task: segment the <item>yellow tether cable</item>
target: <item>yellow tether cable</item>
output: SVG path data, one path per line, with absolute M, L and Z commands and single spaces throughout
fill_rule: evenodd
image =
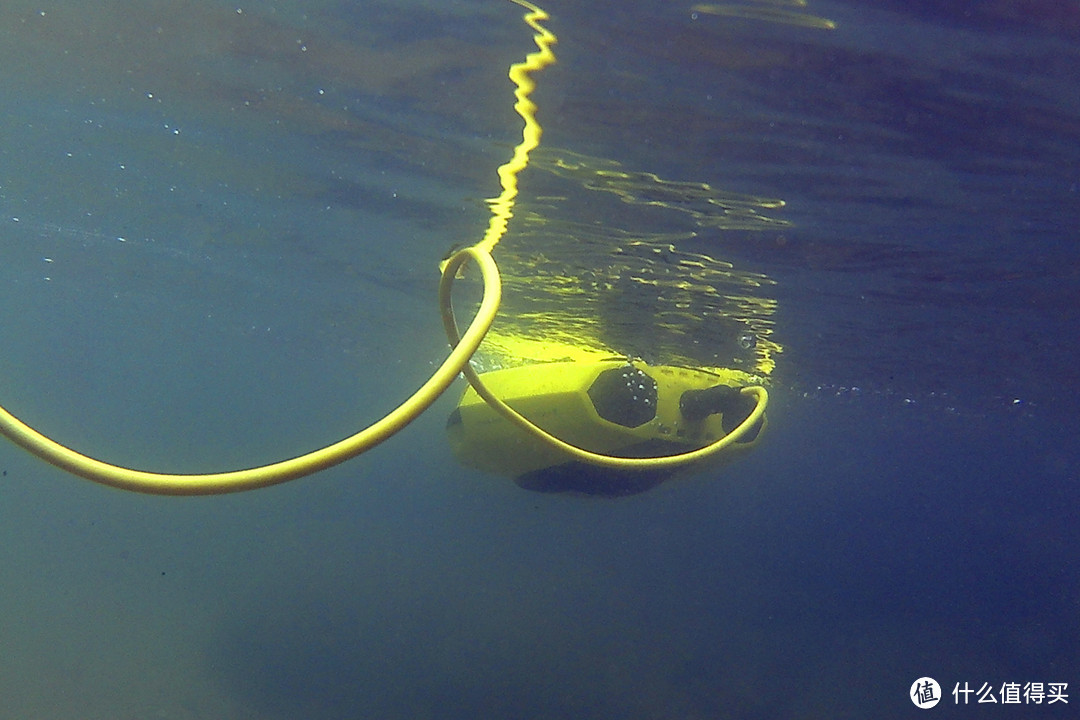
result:
M 451 385 L 477 348 L 494 319 L 499 307 L 501 288 L 497 269 L 490 255 L 468 248 L 454 256 L 440 286 L 440 293 L 447 305 L 455 271 L 465 260 L 472 259 L 479 265 L 484 280 L 485 292 L 479 309 L 468 330 L 439 368 L 417 391 L 393 411 L 367 428 L 341 441 L 299 457 L 251 469 L 207 474 L 164 474 L 123 468 L 88 457 L 55 442 L 26 425 L 0 407 L 0 433 L 44 460 L 84 478 L 121 489 L 160 495 L 207 495 L 243 491 L 289 481 L 341 463 L 375 446 L 393 435 L 422 413 Z
M 557 61 L 551 48 L 557 41 L 556 36 L 539 23 L 550 18 L 546 12 L 525 0 L 510 0 L 528 10 L 523 19 L 535 32 L 534 39 L 539 51 L 528 54 L 523 62 L 511 65 L 508 75 L 516 87 L 514 108 L 525 123 L 522 140 L 515 148 L 511 160 L 499 167 L 498 171 L 502 192 L 498 197 L 488 201 L 492 214 L 487 231 L 477 247 L 490 253 L 505 233 L 512 214 L 515 199 L 518 193 L 516 176 L 528 166 L 530 152 L 539 145 L 542 130 L 536 118 L 536 105 L 529 97 L 536 85 L 530 73 L 541 70 Z
M 550 47 L 557 42 L 557 37 L 540 23 L 550 18 L 546 12 L 526 0 L 511 0 L 528 10 L 523 20 L 535 31 L 534 40 L 539 50 L 528 55 L 524 61 L 510 66 L 509 77 L 516 84 L 514 108 L 525 122 L 522 142 L 516 146 L 511 160 L 499 168 L 498 172 L 503 190 L 499 197 L 489 201 L 492 214 L 487 233 L 475 247 L 477 251 L 489 254 L 505 233 L 517 193 L 517 175 L 528 166 L 529 153 L 539 145 L 542 129 L 535 115 L 537 107 L 529 97 L 536 85 L 530 74 L 554 63 L 556 59 Z M 740 391 L 755 398 L 755 408 L 747 418 L 731 432 L 707 446 L 681 454 L 652 458 L 628 458 L 594 453 L 565 442 L 547 432 L 514 410 L 490 392 L 470 365 L 465 365 L 463 373 L 478 395 L 491 407 L 528 434 L 582 461 L 617 469 L 649 469 L 670 468 L 695 462 L 720 452 L 743 437 L 763 416 L 768 400 L 767 390 L 761 386 L 746 387 Z M 451 345 L 458 343 L 458 332 L 452 309 L 448 305 L 450 298 L 449 293 L 440 293 L 445 327 Z M 444 280 L 452 258 L 444 268 Z
M 764 412 L 768 395 L 763 387 L 747 387 L 741 391 L 756 398 L 755 410 L 734 431 L 706 447 L 678 455 L 655 458 L 624 458 L 593 453 L 566 443 L 542 430 L 490 393 L 468 363 L 496 317 L 501 297 L 501 280 L 491 252 L 505 233 L 517 193 L 517 175 L 528 166 L 529 153 L 538 146 L 542 130 L 535 117 L 536 105 L 528 98 L 535 86 L 530 74 L 556 62 L 551 47 L 558 39 L 540 23 L 550 16 L 526 0 L 510 0 L 528 10 L 523 19 L 535 31 L 534 40 L 539 49 L 511 67 L 508 75 L 515 84 L 515 109 L 525 122 L 522 142 L 515 147 L 512 159 L 497 169 L 503 193 L 489 202 L 492 216 L 483 239 L 471 247 L 459 251 L 443 263 L 439 292 L 440 308 L 452 351 L 431 377 L 410 397 L 379 421 L 352 436 L 318 450 L 291 459 L 249 469 L 205 474 L 173 474 L 149 472 L 116 466 L 84 455 L 48 438 L 0 407 L 0 433 L 45 461 L 87 479 L 121 489 L 159 495 L 208 495 L 250 490 L 296 479 L 344 462 L 383 442 L 421 414 L 463 373 L 480 396 L 521 429 L 579 459 L 604 466 L 626 469 L 669 467 L 695 462 L 728 447 L 756 424 Z M 470 260 L 479 265 L 484 287 L 483 299 L 465 334 L 459 336 L 452 306 L 452 285 L 459 269 Z

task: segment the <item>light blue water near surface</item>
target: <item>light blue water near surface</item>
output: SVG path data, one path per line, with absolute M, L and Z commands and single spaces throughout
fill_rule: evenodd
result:
M 538 495 L 456 465 L 443 434 L 452 396 L 383 446 L 348 464 L 282 487 L 214 499 L 149 498 L 98 487 L 51 469 L 13 446 L 0 446 L 0 718 L 650 718 L 903 717 L 921 712 L 907 698 L 912 681 L 929 674 L 946 689 L 937 715 L 977 714 L 954 706 L 954 683 L 1063 682 L 1080 689 L 1075 337 L 1080 264 L 1076 243 L 1080 121 L 1076 74 L 1080 18 L 1059 3 L 815 3 L 799 10 L 835 20 L 833 31 L 691 11 L 690 4 L 551 4 L 559 63 L 538 78 L 545 147 L 619 161 L 628 169 L 786 201 L 781 232 L 702 232 L 682 246 L 773 277 L 779 354 L 767 437 L 739 463 L 617 501 Z M 446 352 L 435 301 L 438 261 L 452 244 L 477 239 L 518 129 L 505 68 L 533 47 L 512 3 L 116 3 L 94 5 L 4 3 L 0 91 L 0 403 L 68 444 L 120 463 L 162 470 L 214 470 L 277 460 L 337 439 L 385 413 L 421 383 Z M 1021 717 L 1066 717 L 1079 698 L 1066 705 L 999 709 Z M 644 232 L 685 232 L 685 218 L 658 214 Z

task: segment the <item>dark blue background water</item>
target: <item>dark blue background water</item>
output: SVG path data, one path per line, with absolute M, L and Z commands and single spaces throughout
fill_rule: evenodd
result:
M 947 696 L 930 714 L 1069 717 L 1080 676 L 1077 371 L 1080 12 L 1066 2 L 896 3 L 877 1 L 786 8 L 836 21 L 834 30 L 720 15 L 662 2 L 550 4 L 559 63 L 538 78 L 545 147 L 615 160 L 636 171 L 784 200 L 782 232 L 701 232 L 684 246 L 775 279 L 777 360 L 768 436 L 756 451 L 734 465 L 618 501 L 537 495 L 455 465 L 442 433 L 450 396 L 393 440 L 349 464 L 283 487 L 223 498 L 165 499 L 124 494 L 65 476 L 9 445 L 0 449 L 0 718 L 644 718 L 905 717 L 921 713 L 906 697 L 916 677 L 936 677 Z M 91 9 L 5 2 L 0 131 L 0 402 L 65 443 L 118 462 L 165 470 L 210 470 L 276 460 L 342 437 L 389 410 L 425 378 L 445 352 L 435 301 L 436 265 L 447 247 L 482 235 L 497 168 L 518 138 L 505 69 L 533 47 L 517 6 L 495 2 L 352 4 L 105 3 Z M 956 709 L 953 685 L 1069 682 L 1069 705 Z M 680 219 L 657 217 L 648 232 L 685 231 Z

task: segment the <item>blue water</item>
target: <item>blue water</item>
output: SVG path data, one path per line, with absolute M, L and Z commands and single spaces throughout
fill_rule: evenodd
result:
M 937 678 L 945 696 L 931 714 L 1069 717 L 1080 685 L 1080 534 L 1077 445 L 1080 151 L 1080 14 L 1066 2 L 811 2 L 805 7 L 745 2 L 723 8 L 780 8 L 835 21 L 835 30 L 691 9 L 692 3 L 550 3 L 558 63 L 537 78 L 544 159 L 571 152 L 663 178 L 785 201 L 768 230 L 727 230 L 694 225 L 692 212 L 627 205 L 535 168 L 522 175 L 521 207 L 563 222 L 679 235 L 679 250 L 713 256 L 776 281 L 760 292 L 778 301 L 772 338 L 784 347 L 773 375 L 768 430 L 757 449 L 734 463 L 619 500 L 536 494 L 456 464 L 443 434 L 457 389 L 388 443 L 344 465 L 280 487 L 218 498 L 153 498 L 96 486 L 54 469 L 7 443 L 0 452 L 0 718 L 162 719 L 429 718 L 890 718 L 920 714 L 907 696 L 917 677 Z M 446 353 L 436 302 L 437 264 L 451 245 L 478 240 L 519 128 L 505 69 L 534 47 L 513 3 L 113 2 L 86 8 L 10 0 L 0 10 L 0 255 L 0 404 L 57 439 L 112 462 L 165 471 L 212 471 L 278 460 L 338 439 L 383 415 L 422 383 Z M 1069 705 L 957 708 L 951 689 L 964 684 L 1068 683 Z

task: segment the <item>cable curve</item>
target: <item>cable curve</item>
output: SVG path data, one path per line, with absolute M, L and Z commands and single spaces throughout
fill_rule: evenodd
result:
M 550 17 L 541 9 L 526 0 L 510 0 L 527 10 L 523 19 L 535 32 L 533 39 L 539 49 L 511 67 L 508 74 L 515 85 L 515 109 L 525 122 L 521 142 L 515 147 L 512 159 L 497 169 L 503 193 L 488 202 L 492 213 L 484 239 L 459 251 L 442 263 L 439 296 L 441 314 L 452 350 L 446 359 L 421 387 L 386 416 L 353 435 L 325 447 L 294 458 L 248 469 L 204 474 L 174 474 L 143 471 L 110 464 L 79 453 L 41 434 L 0 406 L 0 434 L 49 463 L 91 481 L 130 491 L 161 495 L 210 495 L 244 491 L 287 482 L 344 462 L 372 448 L 397 433 L 428 408 L 452 383 L 462 373 L 484 401 L 522 430 L 580 460 L 617 469 L 668 468 L 695 462 L 717 453 L 737 441 L 762 418 L 769 397 L 763 387 L 745 387 L 741 392 L 754 396 L 756 408 L 735 430 L 708 446 L 682 454 L 653 458 L 626 458 L 592 453 L 556 438 L 519 414 L 490 392 L 469 363 L 495 319 L 501 300 L 501 278 L 491 252 L 505 233 L 517 197 L 517 175 L 528 166 L 530 152 L 539 145 L 542 130 L 535 116 L 536 106 L 529 97 L 536 85 L 530 74 L 556 62 L 551 48 L 558 38 L 541 24 Z M 480 305 L 464 335 L 459 333 L 452 303 L 452 286 L 459 270 L 470 260 L 480 268 L 484 290 Z
M 420 388 L 389 414 L 358 433 L 318 450 L 287 460 L 249 469 L 205 474 L 168 474 L 143 471 L 117 466 L 86 456 L 56 442 L 33 429 L 0 407 L 0 433 L 47 462 L 89 480 L 125 490 L 158 495 L 208 495 L 245 491 L 290 481 L 342 463 L 376 446 L 396 433 L 426 410 L 454 381 L 467 364 L 496 316 L 501 296 L 501 283 L 496 265 L 490 255 L 467 248 L 454 255 L 449 266 L 454 271 L 469 259 L 475 261 L 480 268 L 484 282 L 484 298 L 468 329 L 441 365 Z

